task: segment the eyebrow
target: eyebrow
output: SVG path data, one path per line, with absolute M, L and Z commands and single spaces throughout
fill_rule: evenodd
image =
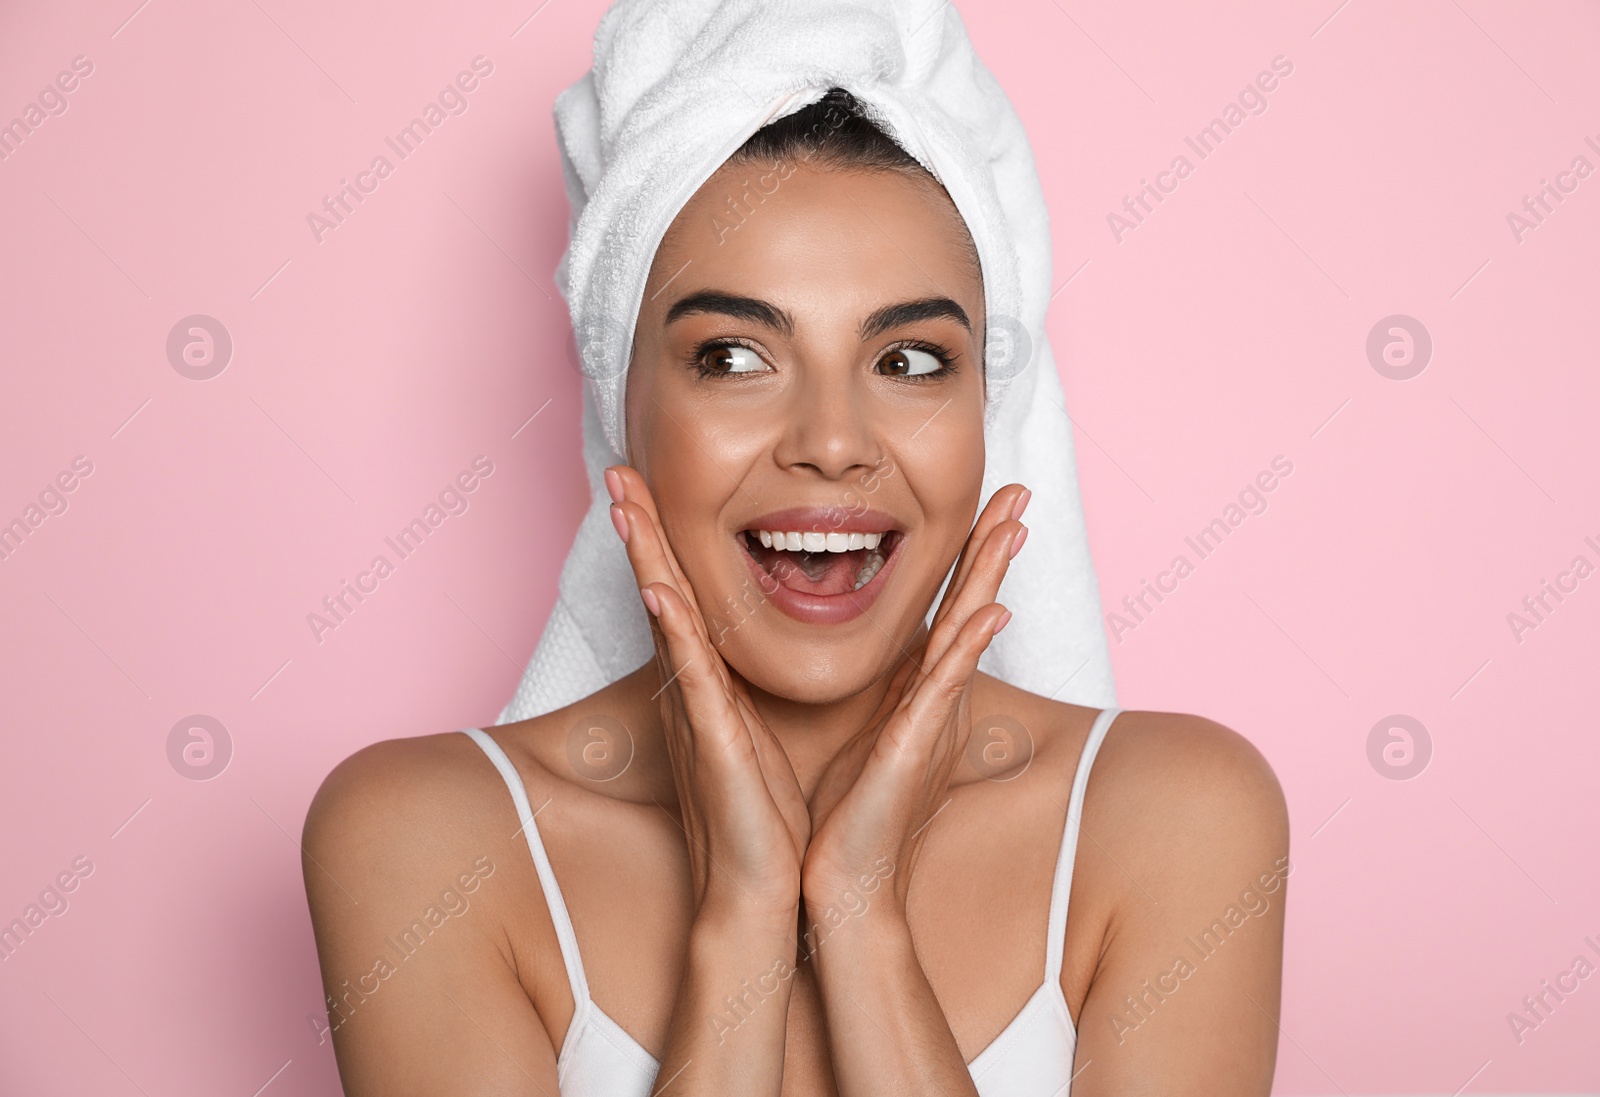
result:
M 676 301 L 668 310 L 663 324 L 670 325 L 680 318 L 693 314 L 713 313 L 756 323 L 787 335 L 792 335 L 795 327 L 792 316 L 779 307 L 761 299 L 711 289 L 690 294 Z M 970 332 L 972 328 L 967 312 L 952 298 L 939 296 L 898 303 L 880 308 L 865 319 L 859 329 L 860 338 L 865 341 L 901 326 L 932 319 L 954 319 Z
M 895 328 L 921 321 L 936 319 L 953 319 L 963 325 L 970 333 L 972 329 L 970 321 L 964 309 L 951 298 L 940 296 L 895 304 L 881 308 L 870 315 L 861 325 L 860 336 L 863 341 L 869 340 Z

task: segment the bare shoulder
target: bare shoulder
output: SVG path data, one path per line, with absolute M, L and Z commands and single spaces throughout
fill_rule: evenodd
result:
M 516 819 L 507 787 L 483 751 L 464 734 L 453 732 L 373 742 L 341 761 L 324 779 L 307 810 L 302 840 L 304 881 L 321 950 L 377 930 L 375 919 L 397 922 L 426 907 L 469 902 L 480 908 L 503 907 L 503 900 L 520 896 L 520 857 L 510 836 Z M 501 943 L 498 917 L 474 915 L 474 940 Z M 468 944 L 459 933 L 452 934 L 459 946 Z
M 1149 856 L 1215 863 L 1233 856 L 1248 859 L 1270 848 L 1281 853 L 1288 845 L 1288 814 L 1282 787 L 1263 753 L 1242 734 L 1203 716 L 1174 712 L 1122 712 L 1117 715 L 1094 761 L 1093 783 L 1100 785 L 1093 810 L 1110 832 L 1142 837 L 1161 836 Z M 1206 856 L 1194 856 L 1203 842 Z
M 1143 813 L 1158 805 L 1164 822 L 1254 829 L 1277 828 L 1286 838 L 1287 818 L 1282 790 L 1269 763 L 1255 745 L 1237 731 L 1206 717 L 1184 713 L 1149 711 L 1121 711 L 1115 718 L 1096 760 L 1094 773 L 1102 788 L 1115 788 L 1114 804 Z
M 511 911 L 539 907 L 538 889 L 507 786 L 485 753 L 467 735 L 454 732 L 376 742 L 353 753 L 327 775 L 312 802 L 303 828 L 303 873 L 327 1000 L 326 1028 L 317 1020 L 319 1042 L 331 1034 L 346 1094 L 459 1090 L 460 1077 L 482 1079 L 481 1092 L 513 1092 L 529 1069 L 554 1091 L 555 1047 L 520 973 L 530 969 L 525 947 L 547 957 L 557 954 L 555 941 L 533 936 L 520 945 L 508 933 Z M 505 1030 L 501 1050 L 486 1042 L 478 1024 Z M 506 1053 L 524 1066 L 514 1071 Z
M 470 832 L 474 809 L 488 800 L 486 793 L 501 785 L 500 778 L 476 744 L 463 734 L 454 732 L 374 742 L 344 759 L 327 775 L 312 800 L 305 823 L 304 843 L 309 851 L 364 858 L 378 868 L 397 856 L 414 865 L 419 852 L 426 856 L 448 845 L 452 834 Z
M 1248 738 L 1213 719 L 1186 713 L 1122 709 L 1116 714 L 1093 761 L 1084 804 L 1084 829 L 1121 861 L 1123 853 L 1155 866 L 1164 858 L 1172 862 L 1254 857 L 1266 849 L 1287 850 L 1288 818 L 1283 791 L 1268 761 Z M 1028 741 L 1022 746 L 1054 795 L 1069 786 L 1099 709 L 1051 700 L 989 678 L 980 704 L 1014 716 Z M 1203 858 L 1195 849 L 1204 844 Z
M 1085 800 L 1080 866 L 1085 873 L 1074 881 L 1074 906 L 1081 891 L 1095 914 L 1093 939 L 1080 943 L 1081 964 L 1070 976 L 1072 998 L 1079 1008 L 1080 1054 L 1100 1068 L 1080 1080 L 1086 1097 L 1145 1090 L 1181 1094 L 1221 1091 L 1265 1095 L 1270 1088 L 1276 1046 L 1289 856 L 1289 826 L 1284 793 L 1264 755 L 1239 732 L 1201 715 L 1126 710 L 1117 715 L 1097 755 Z
M 358 750 L 337 765 L 324 780 L 312 802 L 306 822 L 306 843 L 361 847 L 360 852 L 380 857 L 391 850 L 412 857 L 407 834 L 423 840 L 418 845 L 435 848 L 455 834 L 482 835 L 489 820 L 498 831 L 510 808 L 510 793 L 504 778 L 484 750 L 465 733 L 449 732 L 379 741 Z M 567 728 L 576 713 L 606 707 L 607 689 L 562 709 L 515 723 L 482 729 L 509 759 L 534 808 L 554 793 L 595 784 L 574 781 L 573 766 L 567 763 Z M 592 756 L 596 745 L 586 743 Z

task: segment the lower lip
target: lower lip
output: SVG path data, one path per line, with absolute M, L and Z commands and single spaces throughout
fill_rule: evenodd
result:
M 739 551 L 767 600 L 792 619 L 808 624 L 840 624 L 854 619 L 864 614 L 876 600 L 901 553 L 905 540 L 903 532 L 897 539 L 894 549 L 869 582 L 858 590 L 827 596 L 808 594 L 791 589 L 775 579 L 750 553 L 743 542 L 743 534 L 736 535 Z

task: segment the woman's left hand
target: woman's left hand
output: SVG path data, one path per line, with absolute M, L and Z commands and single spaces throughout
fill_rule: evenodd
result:
M 981 654 L 1012 614 L 994 601 L 1009 564 L 1028 531 L 1018 520 L 1030 494 L 1020 483 L 998 489 L 975 524 L 930 629 L 924 650 L 912 652 L 894 676 L 879 711 L 830 763 L 811 799 L 812 835 L 803 861 L 801 887 L 808 910 L 820 911 L 843 902 L 846 909 L 878 885 L 867 878 L 893 878 L 894 909 L 903 915 L 912 869 L 930 823 L 945 802 L 949 778 L 970 737 L 970 690 Z

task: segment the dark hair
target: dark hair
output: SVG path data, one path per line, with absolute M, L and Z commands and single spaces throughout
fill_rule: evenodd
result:
M 896 143 L 871 116 L 865 104 L 843 88 L 830 88 L 822 99 L 758 130 L 734 153 L 732 160 L 768 162 L 797 159 L 817 162 L 821 166 L 872 171 L 904 171 L 933 178 L 919 162 Z
M 825 168 L 861 171 L 896 171 L 934 187 L 950 201 L 952 210 L 961 218 L 945 188 L 924 165 L 900 146 L 873 117 L 869 108 L 847 90 L 833 86 L 821 99 L 756 131 L 729 159 L 728 163 L 773 163 L 794 160 L 812 163 Z M 967 253 L 973 268 L 981 279 L 981 262 L 971 232 L 964 232 Z

